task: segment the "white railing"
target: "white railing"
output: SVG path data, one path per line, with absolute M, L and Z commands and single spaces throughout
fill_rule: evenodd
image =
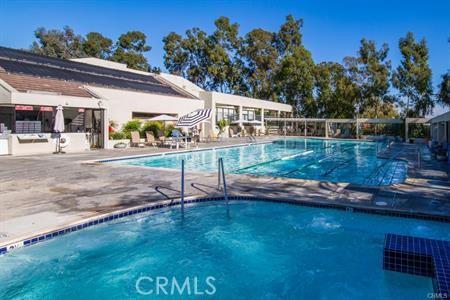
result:
M 221 190 L 223 186 L 224 199 L 227 209 L 227 213 L 229 213 L 229 202 L 227 188 L 226 180 L 223 162 L 223 158 L 219 158 L 218 163 L 218 187 L 217 185 L 218 190 Z M 184 215 L 184 209 L 185 187 L 185 162 L 183 159 L 181 162 L 181 198 L 180 202 L 181 206 L 181 213 L 183 217 Z
M 228 197 L 226 180 L 223 162 L 223 158 L 219 158 L 218 163 L 218 188 L 220 191 L 221 185 L 221 178 L 223 183 L 224 200 L 226 204 L 227 210 L 228 213 L 229 211 L 229 204 Z

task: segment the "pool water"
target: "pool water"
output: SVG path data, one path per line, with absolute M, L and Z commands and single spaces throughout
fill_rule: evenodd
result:
M 262 176 L 296 178 L 335 182 L 342 182 L 366 185 L 389 185 L 402 182 L 406 179 L 407 167 L 404 161 L 392 159 L 382 159 L 377 157 L 377 152 L 387 146 L 383 143 L 316 139 L 297 139 L 280 140 L 270 143 L 220 149 L 159 156 L 152 156 L 134 159 L 122 160 L 114 162 L 121 164 L 162 168 L 179 169 L 183 158 L 186 163 L 186 170 L 190 171 L 211 172 L 217 172 L 217 159 L 223 156 L 226 173 L 247 174 Z
M 147 279 L 138 283 L 141 292 L 153 291 L 152 298 L 172 299 L 161 291 L 159 297 L 155 293 L 155 285 L 147 278 L 167 277 L 182 282 L 186 277 L 191 278 L 191 295 L 183 293 L 183 299 L 194 298 L 192 282 L 196 276 L 198 282 L 197 292 L 213 291 L 205 282 L 207 277 L 213 277 L 214 295 L 208 297 L 216 299 L 424 299 L 433 291 L 431 278 L 386 271 L 382 270 L 382 258 L 384 237 L 386 233 L 393 233 L 450 240 L 450 225 L 436 222 L 361 214 L 329 209 L 319 209 L 278 203 L 237 201 L 231 202 L 229 215 L 221 201 L 186 206 L 185 218 L 181 218 L 179 207 L 169 208 L 96 226 L 11 252 L 0 258 L 0 299 L 144 299 L 137 291 L 136 282 L 145 275 Z M 174 298 L 180 298 L 175 289 Z

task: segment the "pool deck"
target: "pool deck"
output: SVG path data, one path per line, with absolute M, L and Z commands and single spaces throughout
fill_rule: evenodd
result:
M 108 164 L 90 164 L 86 161 L 134 155 L 141 155 L 175 150 L 152 148 L 141 149 L 99 150 L 72 154 L 23 156 L 19 157 L 5 156 L 0 158 L 0 246 L 9 244 L 27 237 L 79 222 L 85 219 L 127 208 L 180 198 L 180 172 L 176 170 L 168 170 Z M 395 144 L 390 149 L 380 155 L 389 158 L 394 155 L 408 162 L 408 178 L 404 183 L 391 186 L 369 187 L 340 183 L 323 182 L 308 180 L 228 174 L 226 178 L 230 195 L 248 196 L 319 203 L 329 203 L 355 207 L 385 209 L 396 211 L 450 217 L 450 186 L 449 175 L 450 165 L 433 160 L 424 147 L 420 169 L 417 162 L 417 145 Z M 186 197 L 200 197 L 223 196 L 222 192 L 217 189 L 217 174 L 197 173 L 186 170 Z M 246 143 L 244 139 L 234 139 L 225 142 L 204 144 L 199 148 L 206 148 Z M 261 138 L 261 142 L 270 141 L 270 138 Z

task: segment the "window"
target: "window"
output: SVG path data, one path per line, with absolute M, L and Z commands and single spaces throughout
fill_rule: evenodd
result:
M 243 110 L 243 119 L 247 121 L 251 121 L 255 120 L 255 111 L 253 110 Z
M 51 132 L 52 128 L 54 109 L 51 107 L 27 106 L 23 105 L 17 105 L 15 108 L 15 125 L 14 132 L 19 134 L 40 133 Z
M 56 111 L 56 107 L 44 106 L 17 105 L 14 107 L 0 107 L 0 129 L 2 124 L 12 131 L 14 133 L 22 134 L 45 133 L 49 133 L 53 132 L 53 128 Z M 85 132 L 88 127 L 89 115 L 92 115 L 92 110 L 89 110 L 81 108 L 71 108 L 65 107 L 63 111 L 65 128 L 65 132 Z
M 217 122 L 224 119 L 230 121 L 230 122 L 235 120 L 237 115 L 237 114 L 234 108 L 224 107 L 217 107 L 216 110 L 216 120 Z
M 0 107 L 0 133 L 1 133 L 6 130 L 13 130 L 14 122 L 14 107 Z

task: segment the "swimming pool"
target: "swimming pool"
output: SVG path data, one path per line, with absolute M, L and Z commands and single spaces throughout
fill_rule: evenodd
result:
M 170 154 L 162 156 L 153 156 L 116 161 L 115 163 L 130 165 L 162 168 L 179 169 L 183 158 L 188 171 L 217 172 L 217 159 L 223 156 L 225 171 L 229 173 L 279 177 L 309 179 L 334 182 L 345 182 L 366 185 L 389 185 L 403 182 L 406 177 L 407 166 L 404 161 L 392 159 L 382 159 L 377 157 L 377 152 L 387 145 L 383 143 L 360 141 L 351 141 L 316 139 L 289 138 L 269 143 L 221 149 L 191 152 L 179 154 Z
M 382 270 L 382 258 L 384 237 L 386 233 L 393 233 L 450 240 L 450 225 L 445 223 L 362 214 L 330 209 L 320 209 L 279 203 L 236 201 L 230 203 L 230 212 L 228 216 L 222 202 L 211 202 L 186 206 L 185 218 L 181 218 L 179 207 L 163 209 L 99 225 L 12 252 L 0 258 L 0 299 L 80 299 L 87 298 L 110 299 L 141 298 L 136 286 L 139 280 L 139 291 L 144 292 L 155 290 L 155 285 L 147 278 L 175 278 L 180 282 L 190 277 L 192 294 L 194 277 L 198 279 L 198 292 L 213 291 L 205 282 L 207 277 L 213 277 L 214 298 L 226 299 L 424 299 L 433 291 L 431 278 L 386 271 Z M 171 299 L 161 291 L 160 298 Z M 194 298 L 194 295 L 188 296 L 185 291 L 182 298 Z

